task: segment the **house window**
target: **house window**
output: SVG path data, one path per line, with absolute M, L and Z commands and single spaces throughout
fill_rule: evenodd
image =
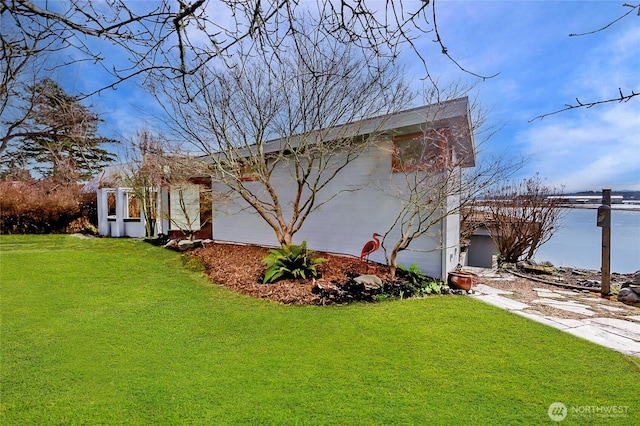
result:
M 240 171 L 239 175 L 241 181 L 255 181 L 259 180 L 259 174 L 256 172 L 257 166 L 247 162 L 242 162 L 244 163 L 240 163 Z
M 125 199 L 126 200 L 125 219 L 135 220 L 139 220 L 141 217 L 141 206 L 139 200 L 134 193 L 128 192 L 127 191 Z
M 116 218 L 116 193 L 113 191 L 108 191 L 107 194 L 107 215 L 109 220 L 115 220 Z
M 451 163 L 452 159 L 452 150 L 449 142 L 450 132 L 446 129 L 438 129 L 425 132 L 421 132 L 395 137 L 393 141 L 392 172 L 422 171 L 433 170 L 441 170 Z

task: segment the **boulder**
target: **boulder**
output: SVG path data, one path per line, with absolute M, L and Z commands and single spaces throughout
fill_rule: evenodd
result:
M 547 275 L 552 275 L 554 272 L 554 268 L 549 266 L 536 265 L 523 263 L 517 265 L 526 272 L 534 274 Z
M 191 249 L 195 247 L 194 242 L 190 240 L 180 240 L 178 243 L 178 250 L 181 251 L 186 251 Z
M 636 293 L 636 294 L 640 294 L 640 285 L 636 284 L 635 285 L 633 281 L 627 281 L 621 285 L 621 289 L 628 289 Z
M 640 285 L 640 271 L 636 271 L 634 274 L 633 280 L 633 284 Z
M 198 239 L 194 240 L 182 240 L 178 242 L 178 250 L 181 251 L 185 251 L 190 250 L 195 248 L 199 248 L 203 246 L 202 240 Z
M 633 305 L 640 302 L 640 294 L 635 293 L 631 288 L 622 288 L 618 294 L 617 299 L 619 301 L 626 304 Z
M 361 275 L 353 279 L 355 282 L 364 286 L 366 290 L 379 289 L 382 287 L 382 280 L 375 275 Z
M 168 241 L 163 247 L 169 249 L 178 250 L 178 240 L 174 239 L 172 239 Z

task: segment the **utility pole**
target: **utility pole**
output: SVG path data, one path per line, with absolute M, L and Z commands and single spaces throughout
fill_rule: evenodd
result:
M 602 228 L 602 248 L 601 257 L 602 261 L 601 266 L 601 297 L 609 297 L 610 289 L 611 272 L 610 267 L 610 254 L 611 248 L 610 244 L 611 232 L 611 189 L 603 189 L 602 194 L 602 205 L 598 208 L 597 221 L 597 226 Z

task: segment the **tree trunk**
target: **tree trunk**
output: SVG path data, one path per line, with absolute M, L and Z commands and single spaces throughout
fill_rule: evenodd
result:
M 397 256 L 398 252 L 394 250 L 391 254 L 389 264 L 389 271 L 392 279 L 395 279 L 397 268 Z

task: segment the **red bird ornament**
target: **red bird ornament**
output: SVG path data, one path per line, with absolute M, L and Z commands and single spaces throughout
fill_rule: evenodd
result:
M 370 254 L 379 249 L 381 244 L 377 237 L 381 237 L 383 236 L 377 233 L 372 233 L 373 239 L 367 242 L 362 249 L 360 257 L 360 260 L 366 259 L 367 263 Z

